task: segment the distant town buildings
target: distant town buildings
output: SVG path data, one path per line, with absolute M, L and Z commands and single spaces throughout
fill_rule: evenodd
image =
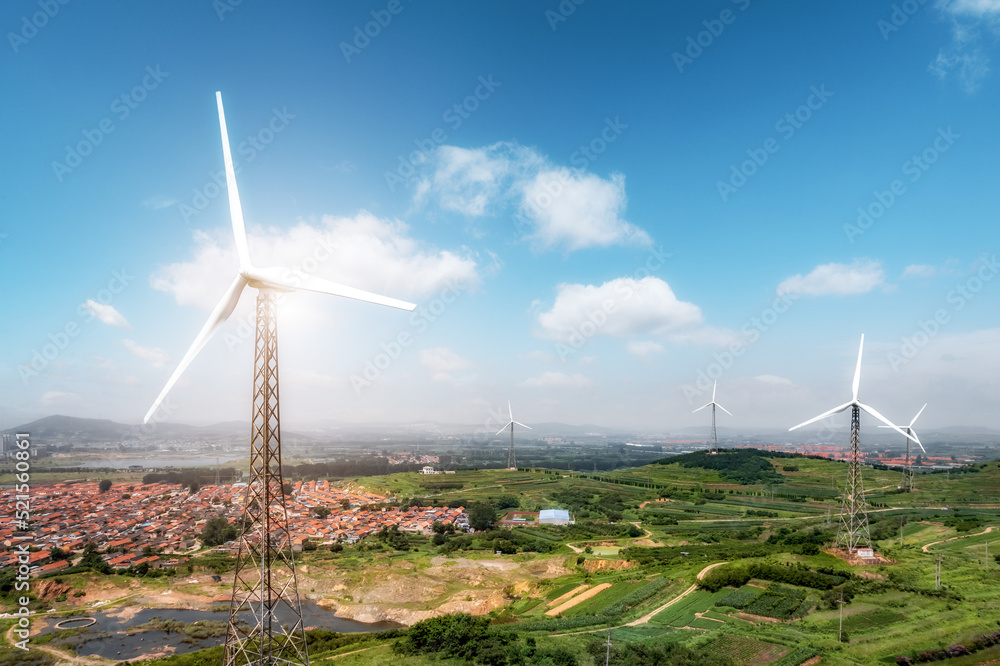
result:
M 40 549 L 29 556 L 33 576 L 69 567 L 65 560 L 52 562 L 51 553 L 54 548 L 78 554 L 89 541 L 97 546 L 113 569 L 123 569 L 144 564 L 154 568 L 174 566 L 201 547 L 199 539 L 208 519 L 221 515 L 235 525 L 242 515 L 246 484 L 201 487 L 195 494 L 179 484 L 119 484 L 100 494 L 97 482 L 69 482 L 31 486 L 31 516 L 27 531 L 18 529 L 14 519 L 15 489 L 0 490 L 0 567 L 17 566 L 16 546 L 24 542 Z M 469 520 L 462 507 L 373 507 L 386 502 L 385 496 L 341 490 L 324 481 L 296 482 L 286 503 L 294 548 L 299 551 L 307 539 L 319 546 L 341 542 L 354 543 L 387 527 L 395 526 L 401 531 L 430 536 L 435 521 L 466 528 Z M 222 547 L 225 551 L 236 547 L 236 543 Z

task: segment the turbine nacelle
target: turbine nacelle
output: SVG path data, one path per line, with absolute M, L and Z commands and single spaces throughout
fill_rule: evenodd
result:
M 711 401 L 693 411 L 692 413 L 696 413 L 707 407 L 712 406 L 718 407 L 720 409 L 731 416 L 733 415 L 718 403 L 715 401 L 717 385 L 717 380 L 713 385 L 713 393 Z
M 511 405 L 508 401 L 509 415 L 510 419 L 508 423 L 503 426 L 494 436 L 497 436 L 505 431 L 509 427 L 511 432 L 511 436 L 513 439 L 513 426 L 518 425 L 528 429 L 532 429 L 531 427 L 524 424 L 516 421 L 513 419 Z

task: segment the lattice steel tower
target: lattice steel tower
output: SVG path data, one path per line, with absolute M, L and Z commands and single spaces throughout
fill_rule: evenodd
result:
M 847 482 L 844 493 L 837 538 L 837 545 L 842 545 L 852 554 L 859 547 L 871 547 L 871 542 L 862 474 L 862 460 L 860 452 L 860 408 L 854 404 L 851 414 L 851 446 Z
M 713 455 L 718 453 L 718 444 L 716 424 L 716 407 L 724 411 L 731 416 L 733 415 L 715 401 L 716 395 L 717 381 L 713 385 L 712 401 L 693 411 L 693 414 L 708 407 L 712 407 L 712 428 L 711 432 L 712 438 L 711 442 L 708 447 L 708 453 Z
M 247 486 L 224 656 L 224 666 L 248 665 L 309 664 L 290 533 L 282 486 L 279 404 L 276 293 L 269 289 L 260 289 L 256 305 L 256 333 L 250 464 L 250 478 Z
M 860 436 L 860 412 L 864 411 L 886 425 L 909 439 L 914 437 L 893 424 L 875 409 L 859 401 L 859 394 L 864 338 L 862 334 L 852 386 L 852 400 L 791 428 L 795 430 L 830 417 L 851 407 L 851 448 L 847 484 L 845 488 L 836 544 L 844 544 L 849 553 L 854 553 L 860 545 L 870 547 L 871 543 L 861 471 Z
M 302 290 L 331 295 L 412 311 L 416 305 L 334 282 L 290 268 L 256 266 L 252 261 L 230 148 L 221 95 L 216 93 L 232 225 L 239 264 L 237 275 L 142 420 L 147 423 L 157 415 L 165 398 L 185 369 L 236 309 L 241 294 L 246 287 L 257 289 L 256 338 L 249 486 L 247 486 L 224 658 L 226 666 L 245 665 L 309 664 L 282 485 L 280 441 L 276 312 L 276 293 Z

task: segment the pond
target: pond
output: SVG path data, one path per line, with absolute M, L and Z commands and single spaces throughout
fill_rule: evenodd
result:
M 225 644 L 224 624 L 228 621 L 229 604 L 217 604 L 216 609 L 205 611 L 181 609 L 141 609 L 130 618 L 119 609 L 105 612 L 87 613 L 97 621 L 75 636 L 65 639 L 55 639 L 53 647 L 67 646 L 79 655 L 94 655 L 114 660 L 129 660 L 160 650 L 167 645 L 175 648 L 170 654 L 181 654 L 205 648 Z M 308 629 L 316 628 L 345 633 L 381 631 L 402 626 L 391 622 L 365 623 L 339 618 L 332 612 L 312 603 L 302 603 L 304 625 Z M 187 625 L 197 621 L 211 621 L 210 627 L 222 627 L 221 631 L 207 631 L 222 634 L 205 638 L 192 637 L 181 628 L 170 631 L 158 630 L 141 631 L 132 635 L 125 633 L 128 628 L 150 623 L 155 618 L 160 621 L 181 622 Z M 49 625 L 40 635 L 53 634 L 55 621 L 50 620 Z

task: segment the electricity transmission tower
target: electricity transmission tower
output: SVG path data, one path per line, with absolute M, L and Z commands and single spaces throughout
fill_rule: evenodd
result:
M 851 450 L 849 460 L 847 483 L 845 488 L 836 543 L 844 546 L 848 553 L 854 553 L 859 546 L 870 546 L 871 542 L 862 474 L 862 465 L 859 430 L 860 426 L 860 411 L 857 405 L 852 408 L 851 427 Z
M 917 441 L 914 436 L 894 425 L 873 408 L 860 402 L 858 398 L 860 383 L 864 337 L 862 334 L 852 388 L 852 400 L 789 429 L 795 430 L 851 408 L 851 449 L 849 459 L 847 484 L 844 492 L 837 538 L 837 545 L 843 545 L 849 554 L 855 554 L 859 547 L 871 548 L 871 541 L 861 469 L 863 458 L 860 451 L 860 411 L 864 411 L 911 440 Z
M 290 533 L 282 485 L 279 410 L 276 295 L 272 289 L 260 289 L 257 300 L 255 360 L 250 467 L 250 478 L 246 490 L 224 659 L 225 666 L 260 664 L 309 664 Z

